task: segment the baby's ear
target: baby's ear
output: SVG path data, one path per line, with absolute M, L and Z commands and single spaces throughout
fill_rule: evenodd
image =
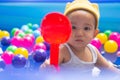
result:
M 99 33 L 99 29 L 96 29 L 94 33 L 94 37 L 97 37 L 95 36 Z

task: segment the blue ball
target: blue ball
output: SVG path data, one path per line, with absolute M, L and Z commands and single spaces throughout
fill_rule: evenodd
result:
M 21 55 L 15 55 L 12 60 L 12 65 L 16 68 L 22 68 L 26 65 L 27 61 L 27 60 L 24 56 L 20 54 Z
M 9 46 L 11 43 L 11 39 L 8 37 L 3 37 L 1 40 L 1 45 L 5 46 Z
M 3 59 L 0 58 L 0 68 L 4 69 L 6 65 Z
M 42 49 L 38 49 L 40 50 L 37 50 L 31 54 L 33 54 L 33 59 L 37 62 L 43 63 L 46 59 L 47 55 L 46 51 Z

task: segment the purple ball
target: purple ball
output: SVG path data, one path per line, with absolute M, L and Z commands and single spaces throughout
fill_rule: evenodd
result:
M 33 59 L 37 62 L 41 62 L 42 63 L 46 60 L 47 54 L 45 50 L 41 49 L 34 51 L 33 54 Z
M 3 37 L 1 40 L 1 44 L 4 46 L 9 46 L 11 43 L 11 39 L 8 37 Z
M 16 68 L 22 68 L 26 65 L 27 59 L 22 55 L 15 55 L 12 60 L 12 65 Z

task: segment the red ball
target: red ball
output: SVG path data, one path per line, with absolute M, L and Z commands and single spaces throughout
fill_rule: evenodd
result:
M 71 24 L 67 17 L 60 13 L 54 12 L 52 13 L 50 13 L 45 16 L 42 21 L 41 26 L 41 33 L 45 41 L 51 44 L 59 44 L 63 43 L 67 41 L 70 35 L 71 31 Z

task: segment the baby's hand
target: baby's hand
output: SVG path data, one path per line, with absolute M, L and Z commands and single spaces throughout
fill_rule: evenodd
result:
M 47 68 L 45 67 L 50 66 L 50 60 L 48 58 L 47 61 L 46 59 L 44 63 L 40 65 L 40 68 Z
M 42 64 L 40 66 L 40 71 L 42 68 L 43 71 L 50 72 L 57 72 L 57 71 L 54 65 L 50 65 L 50 60 L 49 59 L 47 60 Z

